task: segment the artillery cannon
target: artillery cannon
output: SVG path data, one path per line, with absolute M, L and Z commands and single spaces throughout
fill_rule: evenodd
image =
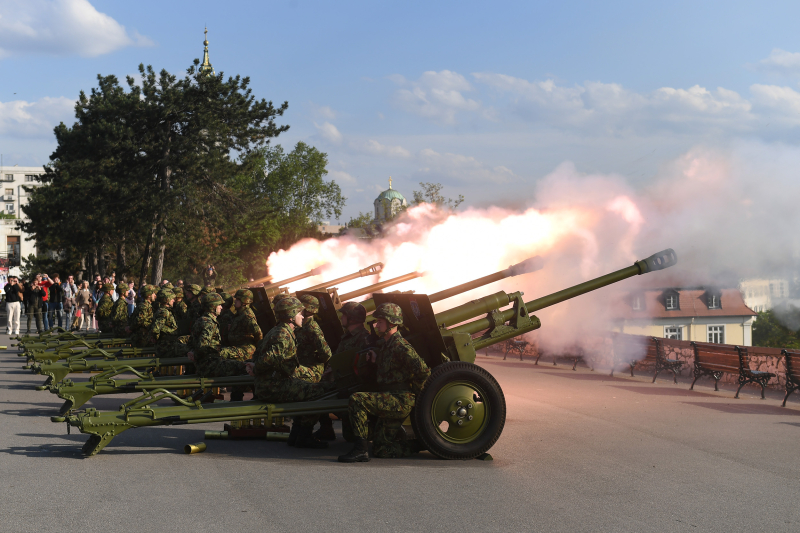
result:
M 434 315 L 428 297 L 423 294 L 375 294 L 376 303 L 391 302 L 401 305 L 404 315 L 404 336 L 433 370 L 417 398 L 411 421 L 415 434 L 435 456 L 448 459 L 465 459 L 477 457 L 489 450 L 499 438 L 505 423 L 506 409 L 504 395 L 497 381 L 485 370 L 474 364 L 476 350 L 541 327 L 539 319 L 530 313 L 634 276 L 668 268 L 677 262 L 677 255 L 670 248 L 626 268 L 528 302 L 522 301 L 522 293 L 499 292 Z M 125 405 L 117 412 L 102 412 L 92 409 L 76 414 L 51 418 L 52 422 L 66 423 L 91 436 L 82 449 L 85 455 L 92 456 L 101 450 L 118 434 L 132 427 L 198 423 L 321 414 L 346 410 L 348 400 L 333 399 L 336 393 L 325 394 L 317 400 L 282 404 L 270 404 L 256 401 L 202 405 L 182 400 L 167 390 L 152 391 L 149 398 Z M 330 361 L 338 394 L 371 388 L 358 371 L 365 361 L 359 352 L 345 351 L 335 355 Z M 182 405 L 158 408 L 154 405 L 158 400 L 170 398 Z M 499 310 L 510 304 L 510 309 Z M 476 318 L 485 313 L 486 318 Z
M 59 413 L 62 414 L 79 407 L 94 396 L 105 394 L 132 392 L 139 389 L 131 388 L 134 383 L 149 383 L 152 375 L 137 374 L 141 379 L 119 380 L 113 364 L 106 366 L 102 373 L 91 377 L 89 381 L 76 383 L 71 381 L 60 383 L 58 379 L 37 388 L 41 390 L 49 390 L 65 400 Z M 536 271 L 542 267 L 542 260 L 537 256 L 501 271 L 436 293 L 429 297 L 435 301 L 445 299 L 502 279 Z M 297 295 L 312 294 L 320 300 L 320 324 L 329 346 L 335 350 L 343 332 L 339 317 L 338 306 L 334 304 L 335 292 L 298 291 Z M 336 300 L 339 304 L 344 300 L 372 292 L 423 275 L 418 272 L 412 272 L 344 295 Z M 263 288 L 253 288 L 259 305 L 256 315 L 260 322 L 269 320 L 269 324 L 276 324 L 270 301 L 264 298 Z M 187 380 L 196 382 L 200 376 L 168 376 L 158 379 L 159 387 L 163 389 L 185 389 Z M 371 299 L 362 302 L 369 312 L 375 309 L 375 302 Z M 45 369 L 52 375 L 59 370 L 64 377 L 64 368 L 56 366 Z M 128 368 L 142 368 L 138 366 L 131 366 L 129 360 L 118 362 Z M 79 363 L 78 368 L 82 370 L 85 364 Z M 324 288 L 324 284 L 317 287 Z

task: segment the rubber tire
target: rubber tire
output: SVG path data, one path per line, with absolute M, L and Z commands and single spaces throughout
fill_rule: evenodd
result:
M 443 459 L 472 459 L 486 453 L 498 440 L 505 425 L 506 413 L 506 405 L 504 395 L 500 386 L 492 375 L 484 369 L 474 364 L 463 362 L 447 362 L 436 367 L 426 382 L 421 393 L 417 395 L 415 407 L 413 411 L 413 427 L 416 438 L 420 439 L 431 453 Z M 491 409 L 488 424 L 482 433 L 472 441 L 467 443 L 453 443 L 444 439 L 433 424 L 430 415 L 436 395 L 447 383 L 464 381 L 473 383 L 484 392 L 484 401 Z

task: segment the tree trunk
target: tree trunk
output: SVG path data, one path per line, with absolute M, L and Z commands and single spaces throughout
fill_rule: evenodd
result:
M 92 260 L 92 272 L 89 277 L 93 280 L 94 276 L 99 273 L 98 256 L 98 251 L 97 247 L 94 247 L 92 253 L 91 262 Z
M 127 281 L 127 263 L 126 258 L 125 239 L 124 237 L 120 239 L 117 245 L 117 254 L 116 263 L 117 261 L 116 269 L 119 273 L 118 279 L 123 281 Z
M 158 235 L 156 247 L 156 254 L 152 277 L 152 284 L 156 285 L 160 284 L 163 273 L 163 269 L 165 248 L 164 238 L 166 231 L 165 225 L 162 222 L 159 226 L 158 231 Z
M 102 239 L 99 251 L 96 252 L 98 256 L 98 270 L 102 278 L 106 277 L 107 263 L 105 253 L 105 239 Z
M 87 260 L 86 255 L 82 255 L 81 258 L 80 269 L 77 274 L 77 282 L 82 282 L 83 280 L 84 274 L 86 270 Z
M 162 281 L 165 248 L 165 244 L 164 240 L 166 232 L 166 227 L 164 218 L 166 210 L 162 210 L 160 222 L 158 228 L 158 236 L 156 253 L 157 254 L 152 275 L 152 284 L 157 285 Z M 171 134 L 168 132 L 167 139 L 162 154 L 161 165 L 159 171 L 160 186 L 162 193 L 162 198 L 167 198 L 170 186 L 171 168 L 169 165 L 169 161 Z M 166 124 L 167 131 L 171 133 L 171 124 Z
M 150 231 L 147 236 L 142 259 L 142 265 L 139 280 L 140 284 L 146 282 L 148 272 L 150 267 L 152 244 L 156 228 L 156 216 L 154 213 L 154 221 Z

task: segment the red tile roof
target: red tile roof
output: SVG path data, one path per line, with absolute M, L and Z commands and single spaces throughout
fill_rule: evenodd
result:
M 738 289 L 722 289 L 718 291 L 721 295 L 721 308 L 709 309 L 707 305 L 707 289 L 675 289 L 679 295 L 679 310 L 666 310 L 664 295 L 670 290 L 653 290 L 631 291 L 619 295 L 612 305 L 610 316 L 619 319 L 691 317 L 754 316 L 758 315 L 753 310 L 746 306 Z M 642 310 L 633 310 L 632 305 L 632 297 L 635 294 L 643 295 L 644 305 Z

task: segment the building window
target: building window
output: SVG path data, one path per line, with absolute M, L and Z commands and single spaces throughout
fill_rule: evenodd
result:
M 708 343 L 724 344 L 725 341 L 724 336 L 724 325 L 714 325 L 716 326 L 709 325 L 707 329 L 708 333 Z
M 6 213 L 9 214 L 13 214 L 15 210 L 14 208 L 14 204 L 6 204 Z
M 784 285 L 782 281 L 779 285 L 780 297 L 783 298 L 784 296 Z
M 25 181 L 28 182 L 34 182 L 38 180 L 39 176 L 37 175 L 25 175 Z
M 13 174 L 6 174 L 5 177 L 5 181 L 10 182 L 12 182 L 14 178 L 13 179 Z
M 770 296 L 774 296 L 775 294 L 774 285 L 775 284 L 771 283 L 769 285 L 769 292 Z
M 665 326 L 664 331 L 664 338 L 678 340 L 682 340 L 682 327 L 678 326 Z
M 644 308 L 642 296 L 637 294 L 632 296 L 632 306 L 633 310 L 641 310 Z
M 710 294 L 707 296 L 707 300 L 708 308 L 711 309 L 716 309 L 720 308 L 720 296 L 717 294 Z
M 678 310 L 678 295 L 674 293 L 666 295 L 665 299 L 666 305 L 667 310 Z

